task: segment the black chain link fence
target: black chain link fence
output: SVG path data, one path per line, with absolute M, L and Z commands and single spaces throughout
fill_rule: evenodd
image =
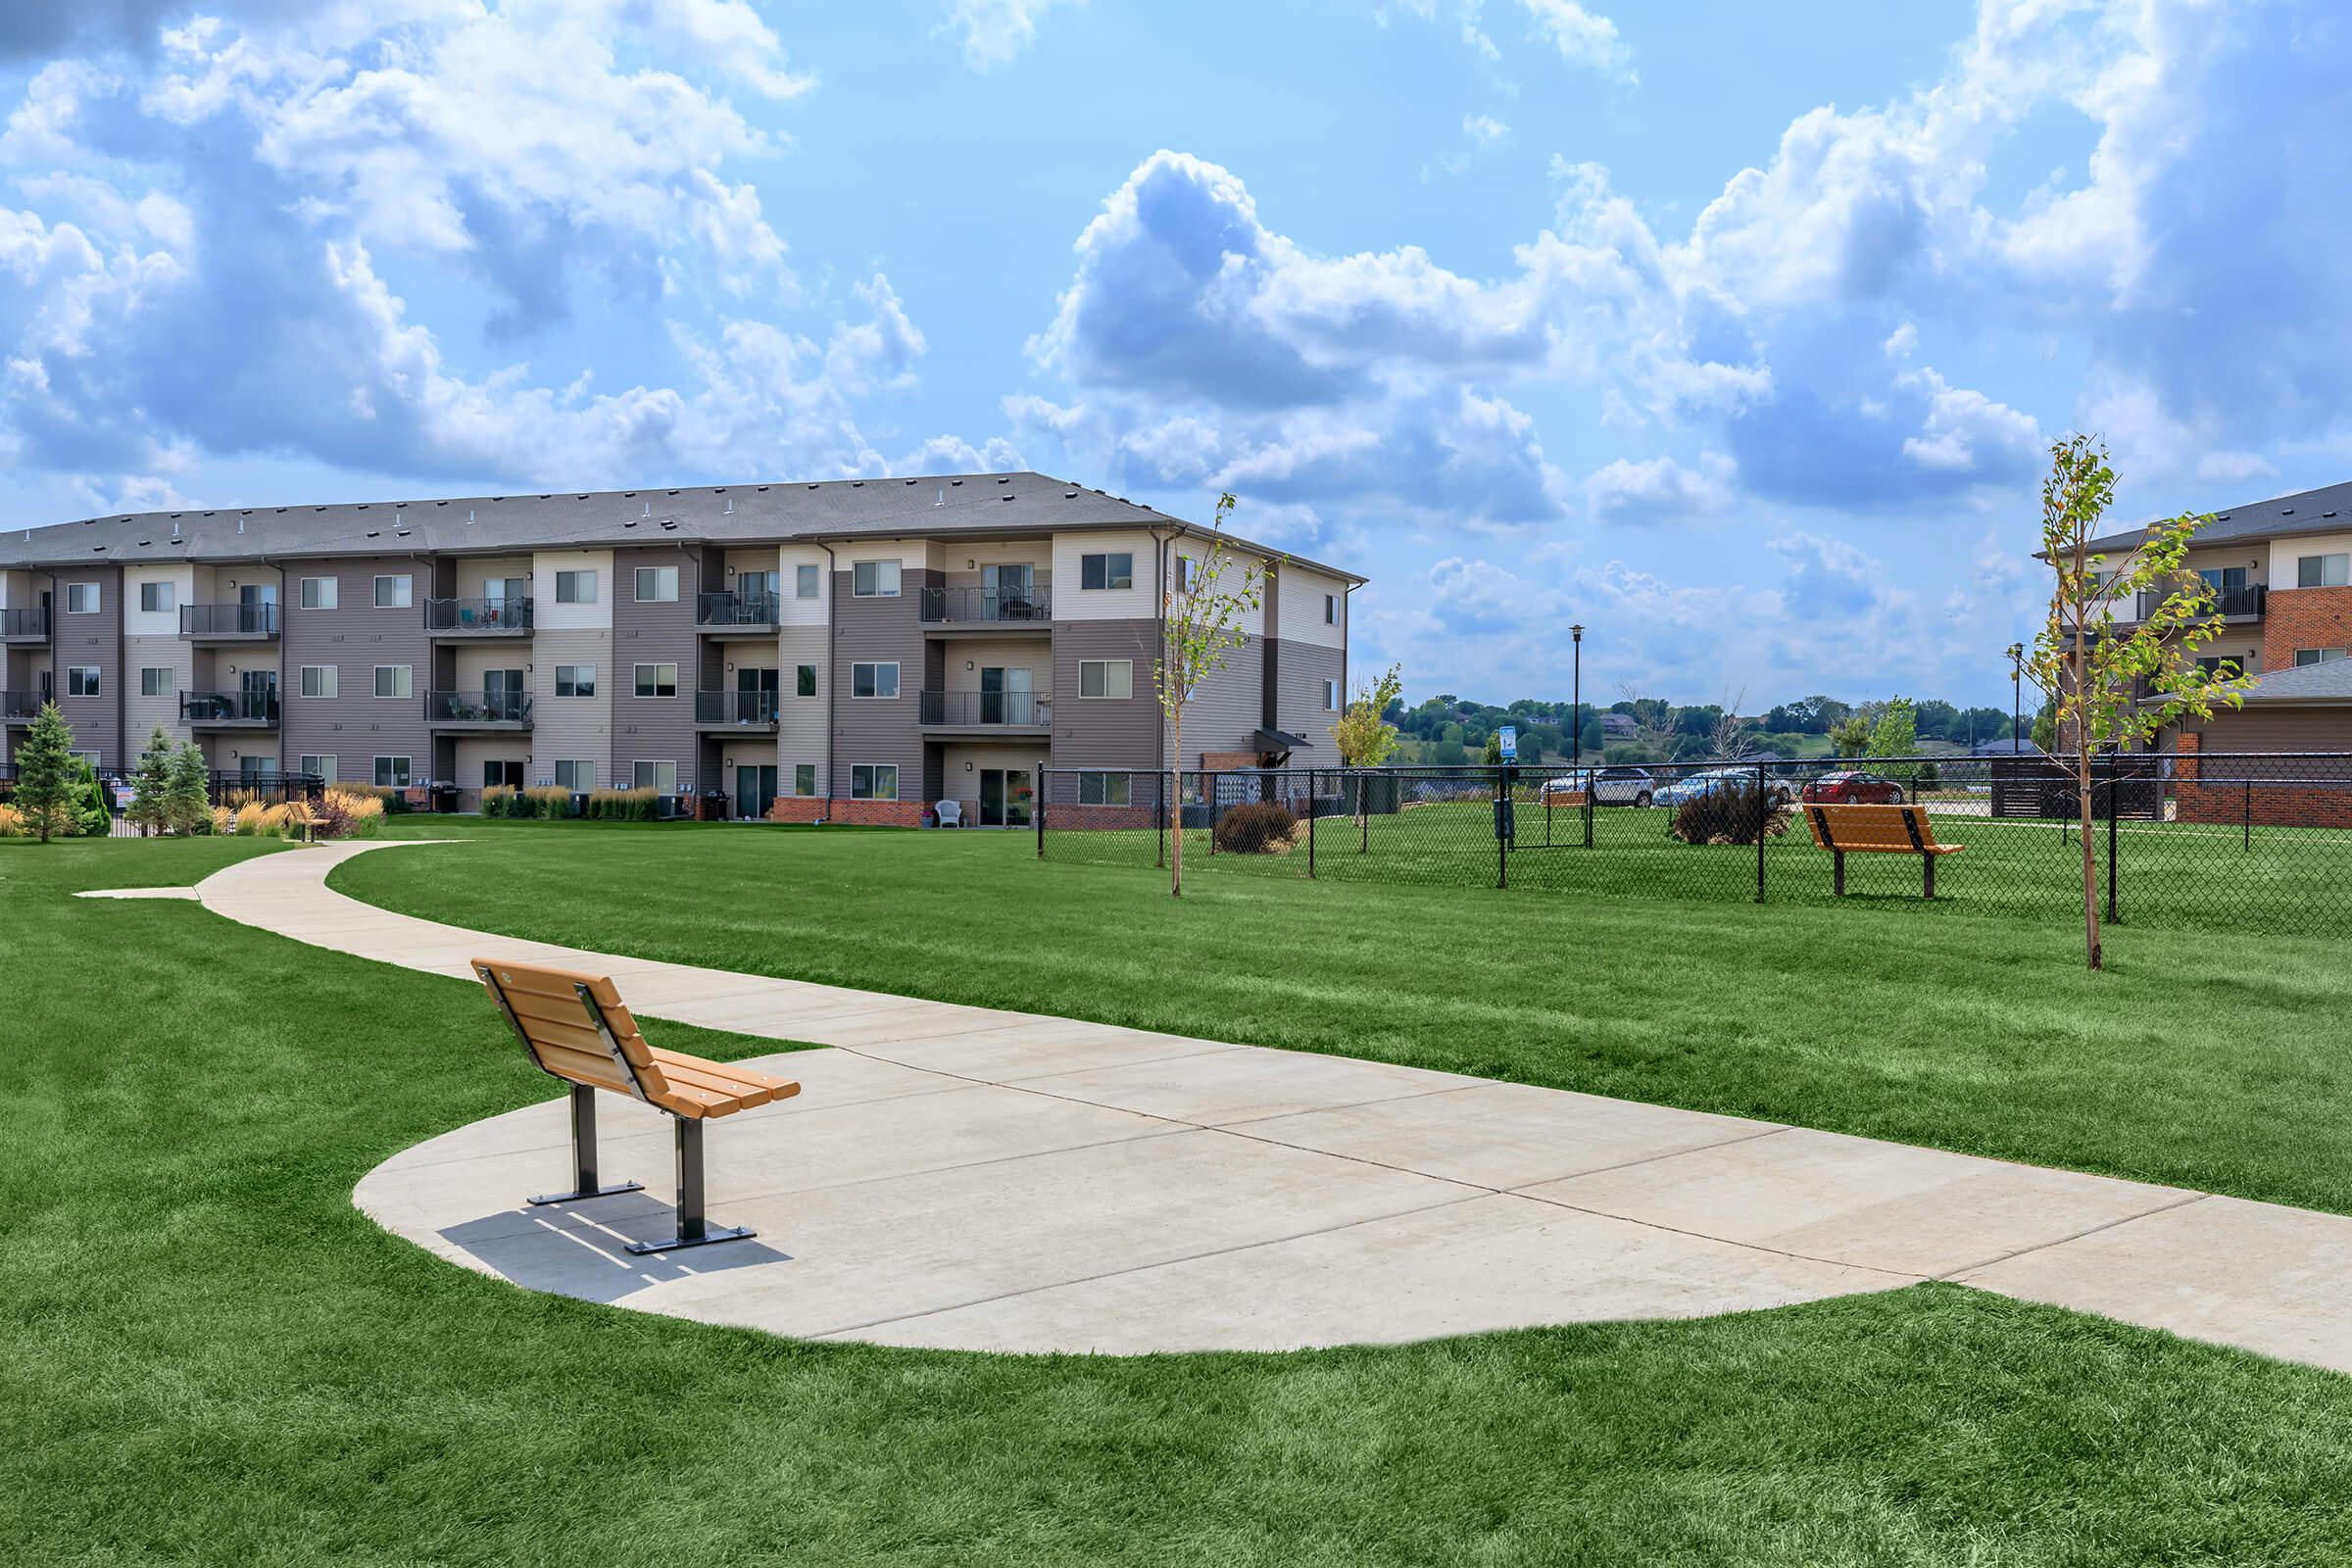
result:
M 1695 761 L 1670 764 L 1279 769 L 1220 771 L 1048 767 L 1034 827 L 1042 858 L 1163 869 L 1178 838 L 1190 872 L 1768 903 L 1923 901 L 1931 885 L 1936 909 L 2079 921 L 2083 870 L 2076 783 L 2067 759 L 1917 756 L 1903 759 Z M 2092 759 L 2092 878 L 2108 918 L 2127 925 L 2240 928 L 2331 921 L 2352 912 L 2352 754 L 2180 753 Z M 1909 806 L 1910 811 L 1845 812 L 1852 805 Z

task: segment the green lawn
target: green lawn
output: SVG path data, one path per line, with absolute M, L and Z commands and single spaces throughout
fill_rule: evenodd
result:
M 1514 854 L 1498 857 L 1493 802 L 1483 799 L 1419 805 L 1369 819 L 1368 830 L 1348 816 L 1313 821 L 1311 874 L 1318 879 L 1494 888 L 1502 872 L 1518 891 L 1609 897 L 1637 894 L 1722 903 L 1755 901 L 1759 866 L 1754 847 L 1688 845 L 1669 836 L 1672 810 L 1608 806 L 1593 811 L 1592 846 L 1585 846 L 1582 812 L 1523 801 L 1514 806 Z M 2126 925 L 2181 929 L 2289 929 L 2314 917 L 2352 918 L 2352 830 L 2125 821 L 2116 831 L 2117 906 Z M 1982 799 L 1939 801 L 1931 808 L 1938 841 L 1964 847 L 1939 864 L 1936 913 L 2010 916 L 2053 927 L 2081 921 L 2081 853 L 2065 823 L 1984 817 Z M 1764 883 L 1769 904 L 1836 904 L 1831 862 L 1799 820 L 1766 846 Z M 1150 867 L 1165 853 L 1156 830 L 1070 831 L 1046 834 L 1047 857 L 1056 861 Z M 1296 844 L 1276 854 L 1212 856 L 1206 828 L 1184 831 L 1187 868 L 1297 879 L 1311 873 L 1304 825 Z M 1847 900 L 1919 902 L 1922 865 L 1912 855 L 1850 855 Z M 2103 899 L 2107 841 L 2103 825 L 2093 833 Z
M 185 883 L 264 846 L 214 841 L 0 844 L 0 888 L 13 969 L 1 1053 L 0 1521 L 10 1563 L 1039 1563 L 2132 1564 L 2338 1561 L 2352 1513 L 2352 1386 L 2333 1376 L 1944 1286 L 1716 1320 L 1511 1333 L 1399 1348 L 1118 1359 L 999 1357 L 807 1345 L 525 1293 L 449 1265 L 379 1231 L 349 1205 L 350 1187 L 378 1160 L 430 1134 L 548 1096 L 472 986 L 324 954 L 221 921 L 190 904 L 73 901 L 74 888 Z M 1028 941 L 1146 901 L 1131 877 L 1024 863 L 1003 839 L 554 826 L 485 833 L 485 844 L 376 856 L 377 871 L 512 891 L 517 909 L 596 863 L 621 884 L 658 865 L 646 895 L 667 908 L 672 885 L 777 916 L 774 932 L 702 930 L 737 960 L 747 947 L 824 969 L 885 927 L 852 910 L 835 940 L 822 911 L 861 879 L 942 890 L 894 925 L 966 980 L 986 936 L 1009 988 L 1038 986 Z M 1234 929 L 1199 985 L 1242 984 L 1272 890 L 1248 885 L 1187 905 L 1183 920 Z M 1415 935 L 1435 991 L 1482 981 L 1472 894 Z M 1152 1011 L 1151 971 L 1096 967 L 1092 992 Z M 658 1041 L 723 1055 L 756 1044 L 651 1023 Z M 1376 890 L 1283 890 L 1281 902 L 1311 914 Z M 953 911 L 974 943 L 924 946 L 918 926 Z M 621 937 L 619 907 L 602 891 L 576 918 Z M 1333 967 L 1292 944 L 1294 975 Z M 1488 1022 L 1528 1026 L 1500 1000 Z
M 2335 941 L 2128 929 L 2111 934 L 2106 974 L 2084 973 L 2078 928 L 1923 908 L 1916 900 L 1849 900 L 1845 906 L 1718 903 L 1197 874 L 1180 904 L 1150 871 L 1037 861 L 1027 835 L 673 827 L 582 830 L 577 824 L 458 825 L 441 818 L 399 831 L 477 834 L 478 843 L 367 855 L 336 871 L 339 889 L 409 911 L 521 936 L 736 969 L 1514 1079 L 2352 1212 L 2352 1053 L 2343 1048 L 2352 975 Z

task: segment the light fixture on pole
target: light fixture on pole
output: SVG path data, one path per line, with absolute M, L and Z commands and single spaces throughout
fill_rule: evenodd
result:
M 2012 747 L 2013 756 L 2021 752 L 2019 729 L 2022 721 L 2022 663 L 2023 652 L 2022 643 L 2013 642 L 2007 651 L 2013 665 L 2013 709 Z
M 1571 729 L 1572 733 L 1572 768 L 1581 766 L 1581 733 L 1583 725 L 1581 707 L 1581 642 L 1584 629 L 1581 624 L 1572 624 L 1573 669 Z

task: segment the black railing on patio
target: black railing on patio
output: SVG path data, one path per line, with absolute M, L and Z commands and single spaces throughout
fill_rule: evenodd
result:
M 1051 723 L 1052 700 L 1050 694 L 925 691 L 919 693 L 918 721 L 923 725 L 1045 727 Z
M 247 638 L 272 638 L 279 635 L 279 606 L 274 602 L 246 603 L 185 604 L 180 611 L 181 635 L 196 637 Z
M 424 711 L 427 722 L 524 725 L 531 721 L 533 702 L 529 692 L 501 689 L 493 691 L 430 691 L 425 694 Z
M 698 724 L 719 724 L 773 728 L 778 722 L 779 693 L 768 691 L 718 690 L 695 692 L 695 719 Z
M 43 703 L 53 699 L 38 691 L 0 691 L 0 718 L 12 720 L 36 717 Z
M 275 725 L 279 719 L 279 693 L 273 687 L 260 690 L 185 691 L 179 696 L 179 711 L 182 719 L 193 724 L 239 724 Z
M 479 598 L 429 598 L 424 605 L 424 627 L 430 631 L 462 633 L 477 632 L 484 633 L 518 634 L 533 629 L 533 600 L 528 596 L 493 599 Z
M 703 592 L 697 596 L 697 623 L 701 626 L 752 626 L 776 624 L 779 612 L 779 597 L 772 593 L 744 594 L 732 591 Z
M 2250 584 L 2214 590 L 2214 606 L 2208 613 L 2231 617 L 2263 615 L 2267 609 L 2267 586 L 2260 584 Z M 2163 603 L 2167 595 L 2160 591 L 2143 591 L 2136 595 L 2133 619 L 2144 620 Z
M 0 609 L 0 638 L 11 640 L 43 640 L 49 636 L 49 612 L 46 607 Z
M 1026 590 L 972 588 L 928 588 L 921 591 L 920 620 L 932 624 L 1044 623 L 1052 620 L 1052 598 L 1050 586 L 1039 586 Z

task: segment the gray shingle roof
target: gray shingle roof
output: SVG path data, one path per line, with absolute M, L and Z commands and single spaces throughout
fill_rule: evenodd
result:
M 1154 526 L 1205 530 L 1156 510 L 1041 473 L 1021 471 L 471 497 L 118 514 L 0 534 L 0 566 L 150 562 L 180 557 L 216 561 L 407 553 L 512 553 L 571 546 L 599 548 L 668 542 L 730 543 L 969 533 L 1005 534 Z M 1301 564 L 1359 581 L 1359 575 L 1302 560 Z M 1235 543 L 1282 554 L 1235 536 Z
M 2247 705 L 2352 702 L 2352 658 L 2278 669 L 2259 676 L 2243 696 Z
M 2352 480 L 2304 492 L 2217 510 L 2213 520 L 2198 532 L 2195 542 L 2200 546 L 2236 540 L 2255 540 L 2311 533 L 2352 530 Z M 2101 537 L 2092 548 L 2103 551 L 2129 550 L 2143 541 L 2145 528 Z

